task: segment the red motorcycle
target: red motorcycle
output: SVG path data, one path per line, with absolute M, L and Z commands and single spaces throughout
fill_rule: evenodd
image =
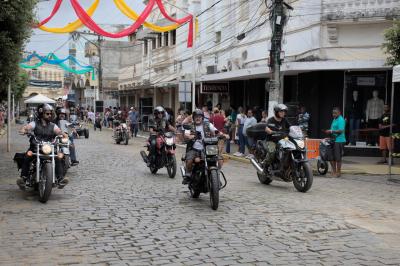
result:
M 176 174 L 177 169 L 176 156 L 175 158 L 176 140 L 175 135 L 171 132 L 160 132 L 155 134 L 151 134 L 146 146 L 149 153 L 148 154 L 144 151 L 141 151 L 140 153 L 144 161 L 149 168 L 152 174 L 156 174 L 159 169 L 166 167 L 168 174 L 170 178 L 174 178 Z

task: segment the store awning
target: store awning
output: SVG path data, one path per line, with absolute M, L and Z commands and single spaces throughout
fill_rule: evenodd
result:
M 37 95 L 32 97 L 24 101 L 24 103 L 28 104 L 32 104 L 49 103 L 54 104 L 55 102 L 55 101 L 41 94 L 39 94 Z
M 316 71 L 351 70 L 358 70 L 362 71 L 369 70 L 388 70 L 391 68 L 385 65 L 385 60 L 366 60 L 344 61 L 326 60 L 328 61 L 317 61 L 295 62 L 287 62 L 282 64 L 281 70 L 284 75 L 296 74 L 298 73 Z M 247 79 L 268 78 L 271 73 L 268 67 L 258 67 L 218 73 L 214 74 L 204 75 L 197 80 L 199 81 L 216 81 L 239 80 Z

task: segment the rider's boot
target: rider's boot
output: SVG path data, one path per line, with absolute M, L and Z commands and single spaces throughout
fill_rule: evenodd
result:
M 186 172 L 183 178 L 182 184 L 186 185 L 190 183 L 191 179 L 191 172 Z
M 25 178 L 23 177 L 19 178 L 18 178 L 16 182 L 16 183 L 19 187 L 21 190 L 25 190 L 26 189 L 26 185 Z

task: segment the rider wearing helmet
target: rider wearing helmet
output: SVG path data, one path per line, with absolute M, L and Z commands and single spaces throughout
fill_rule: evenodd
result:
M 185 158 L 186 162 L 186 173 L 184 179 L 182 183 L 187 185 L 190 181 L 193 167 L 193 161 L 197 158 L 201 158 L 203 149 L 203 138 L 208 137 L 212 137 L 216 135 L 220 135 L 229 138 L 229 137 L 218 131 L 213 124 L 208 121 L 204 121 L 204 112 L 199 109 L 195 109 L 192 114 L 193 124 L 192 130 L 185 130 L 184 138 L 188 141 Z M 222 167 L 223 160 L 222 157 L 219 160 L 220 167 Z
M 80 163 L 76 159 L 76 151 L 74 143 L 74 139 L 73 136 L 68 134 L 71 131 L 78 135 L 73 127 L 70 130 L 68 127 L 70 124 L 67 119 L 67 110 L 63 108 L 59 108 L 57 111 L 57 116 L 56 123 L 63 133 L 69 135 L 69 139 L 71 144 L 69 147 L 71 163 L 72 167 Z
M 285 133 L 289 132 L 289 129 L 290 125 L 286 118 L 285 117 L 288 109 L 286 105 L 282 104 L 278 104 L 274 106 L 274 116 L 272 117 L 267 120 L 267 124 L 266 131 L 268 135 L 272 135 L 275 132 L 281 132 Z
M 37 119 L 22 127 L 20 131 L 22 133 L 26 133 L 32 131 L 38 140 L 51 141 L 58 135 L 62 135 L 62 132 L 58 126 L 52 122 L 54 119 L 54 110 L 52 106 L 48 104 L 40 104 L 37 108 Z M 29 169 L 31 161 L 34 158 L 26 156 L 21 171 L 21 178 L 17 179 L 17 183 L 23 190 L 25 187 L 26 180 L 29 174 Z M 60 184 L 64 186 L 68 183 L 68 179 L 64 178 L 60 159 L 56 159 L 56 174 Z M 32 138 L 30 141 L 30 147 L 28 151 L 36 151 L 36 145 L 32 142 L 33 140 Z
M 115 115 L 113 123 L 114 125 L 114 127 L 118 127 L 121 123 L 126 123 L 126 119 L 124 118 L 121 110 L 118 110 L 117 114 Z
M 153 111 L 154 118 L 149 123 L 149 127 L 150 135 L 148 141 L 149 145 L 150 143 L 147 164 L 150 165 L 152 160 L 156 157 L 152 156 L 155 155 L 156 149 L 157 137 L 157 133 L 170 131 L 175 132 L 176 130 L 170 123 L 166 117 L 164 108 L 160 106 L 157 106 Z

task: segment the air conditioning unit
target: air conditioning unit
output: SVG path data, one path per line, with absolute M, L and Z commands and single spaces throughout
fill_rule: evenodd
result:
M 213 74 L 217 73 L 217 65 L 210 65 L 212 66 L 207 66 L 207 74 Z

